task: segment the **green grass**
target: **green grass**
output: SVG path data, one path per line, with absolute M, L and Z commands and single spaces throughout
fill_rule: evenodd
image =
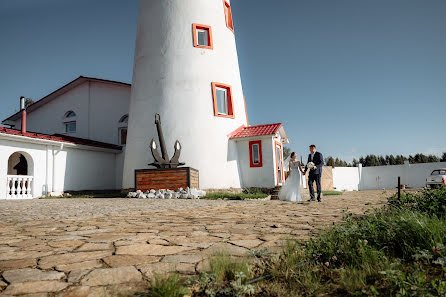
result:
M 177 274 L 173 274 L 175 275 L 165 276 L 155 275 L 153 280 L 150 283 L 150 287 L 149 292 L 138 293 L 134 296 L 141 297 L 182 297 L 190 294 L 190 290 L 184 286 L 183 282 Z
M 445 211 L 446 191 L 442 189 L 413 194 L 403 193 L 401 200 L 394 196 L 389 198 L 387 206 L 382 209 L 370 212 L 360 216 L 347 215 L 342 224 L 329 227 L 307 242 L 289 241 L 281 254 L 276 256 L 265 253 L 254 253 L 256 260 L 243 262 L 245 266 L 236 266 L 231 258 L 220 258 L 211 268 L 209 272 L 200 276 L 193 284 L 199 288 L 192 296 L 229 296 L 399 296 L 446 296 L 446 215 Z
M 226 193 L 210 193 L 200 199 L 208 199 L 213 200 L 220 199 L 237 200 L 256 199 L 260 199 L 268 197 L 268 194 L 264 193 L 254 194 L 246 194 L 242 193 L 238 194 Z
M 326 196 L 333 196 L 342 195 L 343 193 L 339 191 L 322 191 L 322 194 Z

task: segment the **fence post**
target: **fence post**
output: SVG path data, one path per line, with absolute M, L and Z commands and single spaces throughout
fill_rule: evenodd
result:
M 402 177 L 398 176 L 398 199 L 400 199 L 401 195 L 401 178 Z

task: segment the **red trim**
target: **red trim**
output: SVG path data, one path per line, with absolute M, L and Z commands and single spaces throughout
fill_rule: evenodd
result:
M 213 43 L 212 30 L 211 26 L 203 25 L 194 23 L 193 26 L 193 31 L 194 47 L 200 48 L 209 49 L 213 50 Z M 208 42 L 209 46 L 202 46 L 198 44 L 198 40 L 197 29 L 207 30 L 208 32 Z
M 22 114 L 21 127 L 21 133 L 24 134 L 26 133 L 27 114 L 26 109 L 23 109 L 21 113 Z
M 245 112 L 246 118 L 246 122 L 247 126 L 249 126 L 248 115 L 247 113 L 246 102 L 245 96 L 243 96 L 244 102 Z
M 233 32 L 234 32 L 234 28 L 233 21 L 231 5 L 225 0 L 223 0 L 225 16 L 225 20 L 227 28 L 228 28 Z
M 280 166 L 282 170 L 281 169 L 282 184 L 284 180 L 283 159 L 282 149 L 282 145 L 280 142 L 274 141 L 274 155 L 275 163 L 276 177 L 277 177 L 276 181 L 276 185 L 279 185 L 280 181 L 279 178 L 278 166 L 277 153 L 277 146 L 281 147 L 280 148 Z
M 234 108 L 232 91 L 232 87 L 229 85 L 224 84 L 215 82 L 212 82 L 212 93 L 213 97 L 214 115 L 215 116 L 234 119 L 235 117 L 234 112 Z M 227 90 L 228 102 L 228 115 L 220 114 L 218 111 L 217 99 L 216 90 L 217 87 L 222 88 Z
M 255 141 L 250 141 L 249 144 L 250 164 L 250 167 L 263 167 L 262 147 L 261 141 L 262 140 L 259 140 Z M 258 164 L 254 164 L 253 155 L 253 145 L 254 145 L 257 144 L 259 148 L 259 162 Z

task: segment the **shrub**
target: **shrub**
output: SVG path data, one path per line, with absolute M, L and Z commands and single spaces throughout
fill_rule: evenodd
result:
M 411 193 L 403 192 L 399 200 L 396 194 L 388 199 L 389 205 L 396 207 L 400 209 L 404 209 L 426 213 L 431 215 L 435 215 L 439 217 L 446 217 L 446 187 L 442 187 L 435 190 L 426 190 L 420 193 Z
M 182 297 L 189 294 L 189 290 L 180 283 L 179 275 L 175 274 L 167 277 L 162 277 L 156 274 L 154 279 L 151 283 L 150 295 L 148 296 L 155 297 Z

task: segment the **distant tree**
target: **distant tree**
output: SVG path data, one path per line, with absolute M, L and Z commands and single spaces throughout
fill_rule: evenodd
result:
M 441 159 L 441 162 L 446 162 L 446 152 L 444 152 Z
M 25 106 L 26 108 L 35 103 L 34 102 L 32 99 L 28 98 L 26 98 L 25 101 Z
M 325 158 L 325 165 L 328 166 L 334 167 L 335 166 L 335 162 L 333 157 L 329 156 L 330 157 Z
M 355 167 L 357 167 L 358 166 L 360 162 L 354 158 L 352 162 L 352 166 Z

